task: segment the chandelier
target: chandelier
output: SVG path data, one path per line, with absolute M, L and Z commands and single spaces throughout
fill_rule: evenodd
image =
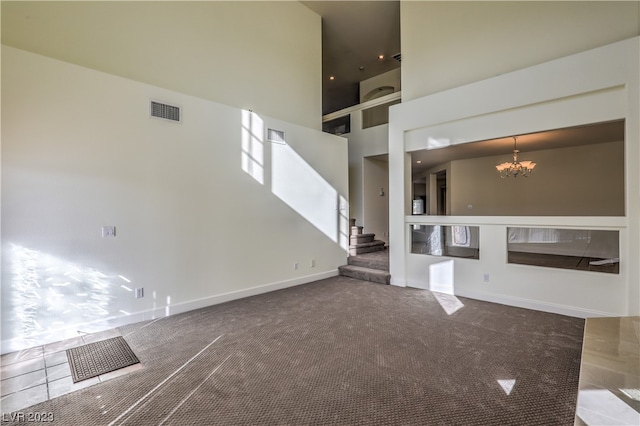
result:
M 518 161 L 518 153 L 520 152 L 517 148 L 517 139 L 514 135 L 513 140 L 514 138 L 513 162 L 505 162 L 495 166 L 501 178 L 512 176 L 515 178 L 519 175 L 526 177 L 532 172 L 536 165 L 536 163 L 529 161 Z

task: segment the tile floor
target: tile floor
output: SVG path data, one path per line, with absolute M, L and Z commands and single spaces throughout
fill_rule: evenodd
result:
M 622 426 L 626 425 L 635 426 L 640 425 L 640 316 L 628 317 L 588 318 L 585 325 L 575 426 L 608 424 Z
M 0 412 L 8 413 L 26 408 L 30 406 L 128 373 L 142 368 L 142 364 L 138 364 L 73 384 L 66 354 L 66 349 L 119 336 L 120 334 L 115 328 L 97 333 L 89 334 L 53 343 L 3 355 L 0 362 Z

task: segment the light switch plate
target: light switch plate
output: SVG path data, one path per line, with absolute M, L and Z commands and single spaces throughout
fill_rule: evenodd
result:
M 102 229 L 102 237 L 115 237 L 116 235 L 116 227 L 114 226 L 103 226 Z

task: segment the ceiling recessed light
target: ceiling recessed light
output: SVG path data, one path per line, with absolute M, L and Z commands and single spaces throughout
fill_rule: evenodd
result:
M 329 79 L 331 80 L 335 80 L 335 77 L 334 76 L 330 76 Z
M 423 162 L 421 160 L 417 160 L 416 162 L 417 164 L 421 164 Z
M 381 55 L 378 55 L 378 60 L 382 60 L 384 59 L 384 55 L 383 54 L 379 54 Z

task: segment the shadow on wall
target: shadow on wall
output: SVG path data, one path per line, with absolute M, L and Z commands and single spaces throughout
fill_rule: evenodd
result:
M 261 185 L 272 187 L 271 192 L 316 228 L 346 251 L 348 247 L 348 201 L 299 155 L 286 141 L 284 134 L 279 132 L 271 138 L 266 138 L 264 120 L 251 111 L 242 110 L 242 148 L 241 163 L 242 169 Z

